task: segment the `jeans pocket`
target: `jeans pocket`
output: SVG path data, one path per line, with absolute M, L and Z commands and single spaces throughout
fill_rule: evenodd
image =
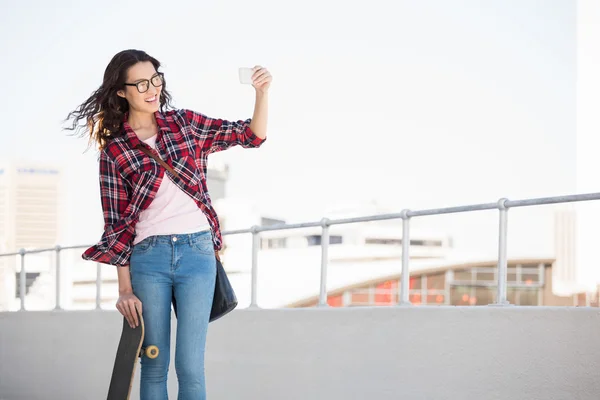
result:
M 191 241 L 191 247 L 197 251 L 203 254 L 210 255 L 214 254 L 213 242 L 209 236 L 203 236 L 196 238 Z
M 145 239 L 133 246 L 132 253 L 134 253 L 138 255 L 144 254 L 148 252 L 153 248 L 152 241 L 152 237 L 147 237 Z

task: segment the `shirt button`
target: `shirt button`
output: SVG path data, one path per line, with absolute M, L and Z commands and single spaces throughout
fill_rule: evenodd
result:
M 176 242 L 177 241 L 177 237 L 173 237 L 173 241 Z

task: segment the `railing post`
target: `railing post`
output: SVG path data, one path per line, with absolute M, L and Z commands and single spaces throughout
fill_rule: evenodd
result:
M 24 311 L 25 309 L 26 284 L 25 261 L 25 249 L 21 248 L 19 251 L 21 258 L 20 282 L 20 311 Z
M 321 241 L 321 267 L 320 290 L 318 307 L 324 307 L 328 306 L 327 299 L 327 279 L 328 257 L 328 251 L 330 242 L 329 225 L 330 220 L 324 217 L 321 221 L 322 230 Z
M 257 287 L 258 285 L 257 274 L 258 254 L 260 241 L 258 225 L 257 227 L 256 225 L 251 228 L 252 236 L 252 255 L 251 278 L 251 303 L 249 308 L 258 308 L 257 301 Z
M 405 209 L 401 211 L 402 225 L 402 229 L 403 233 L 402 238 L 402 265 L 401 282 L 399 304 L 403 306 L 406 305 L 411 305 L 409 298 L 409 283 L 410 279 L 409 266 L 410 229 L 409 231 L 410 218 L 408 215 L 409 210 Z
M 509 199 L 503 198 L 498 201 L 499 215 L 499 241 L 498 264 L 497 269 L 498 273 L 497 292 L 497 298 L 496 305 L 508 305 L 507 296 L 507 271 L 508 267 L 507 256 L 507 231 L 508 209 L 506 205 L 507 200 Z
M 97 262 L 99 263 L 96 263 L 97 270 L 96 283 L 96 310 L 100 310 L 101 308 L 101 296 L 102 278 L 101 263 Z
M 60 267 L 60 257 L 61 247 L 62 246 L 58 245 L 55 247 L 56 255 L 56 269 L 55 273 L 56 285 L 56 291 L 55 310 L 61 310 L 60 301 L 61 286 L 60 283 L 61 278 Z

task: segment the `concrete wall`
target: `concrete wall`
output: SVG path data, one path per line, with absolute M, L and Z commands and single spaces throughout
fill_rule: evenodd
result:
M 395 399 L 545 399 L 599 399 L 600 386 L 600 310 L 588 308 L 484 307 L 432 307 L 261 310 L 239 310 L 211 325 L 207 351 L 207 386 L 210 400 L 227 399 L 294 400 L 390 398 Z M 113 311 L 38 312 L 0 313 L 0 400 L 105 399 L 121 325 L 121 316 Z M 176 379 L 172 362 L 169 381 L 171 398 L 176 398 Z M 133 398 L 138 399 L 140 373 L 137 369 Z

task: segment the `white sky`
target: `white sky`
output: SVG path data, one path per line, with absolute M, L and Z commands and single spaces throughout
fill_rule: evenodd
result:
M 267 65 L 274 77 L 270 98 L 269 141 L 259 150 L 233 149 L 216 156 L 232 166 L 228 194 L 243 198 L 291 221 L 318 219 L 337 205 L 375 200 L 397 211 L 496 201 L 499 197 L 521 198 L 567 194 L 575 191 L 576 65 L 576 1 L 558 0 L 517 0 L 489 1 L 446 0 L 362 2 L 307 0 L 301 2 L 263 1 L 104 1 L 100 2 L 34 1 L 0 1 L 1 94 L 0 161 L 17 160 L 57 163 L 64 168 L 69 190 L 66 219 L 68 243 L 93 243 L 101 237 L 96 155 L 93 149 L 84 154 L 87 141 L 70 137 L 60 130 L 61 120 L 97 88 L 107 63 L 116 52 L 128 48 L 143 49 L 161 61 L 176 106 L 194 109 L 214 117 L 240 119 L 252 116 L 253 89 L 237 82 L 238 66 Z M 467 249 L 493 251 L 497 246 L 497 215 L 493 212 L 420 219 L 415 224 L 453 235 L 456 245 Z M 552 207 L 512 210 L 509 222 L 509 252 L 552 251 Z

